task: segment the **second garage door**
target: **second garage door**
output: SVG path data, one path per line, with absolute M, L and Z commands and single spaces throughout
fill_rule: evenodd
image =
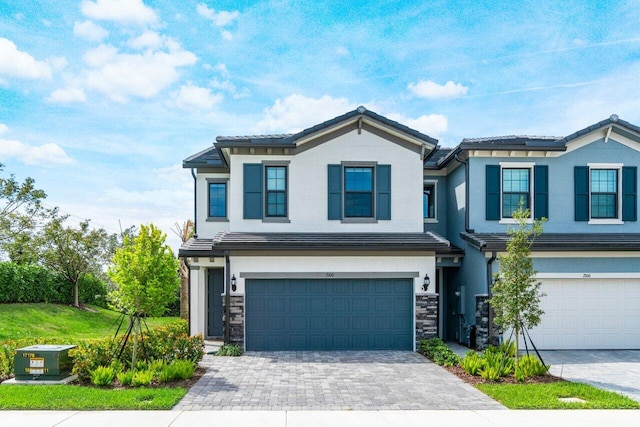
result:
M 536 346 L 542 349 L 640 349 L 640 281 L 636 279 L 544 279 L 540 290 L 547 294 L 541 301 L 541 306 L 545 313 L 542 317 L 540 325 L 531 330 L 531 336 Z
M 268 350 L 411 350 L 413 346 L 413 292 L 411 279 L 267 279 L 246 279 L 245 284 L 245 297 L 246 301 L 245 326 L 246 349 L 251 351 Z

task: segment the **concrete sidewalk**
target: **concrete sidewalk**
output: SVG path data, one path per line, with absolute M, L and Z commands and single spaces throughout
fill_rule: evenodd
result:
M 352 427 L 356 426 L 377 427 L 424 425 L 435 426 L 439 425 L 485 427 L 519 427 L 536 426 L 589 427 L 604 426 L 611 427 L 640 425 L 640 410 L 572 410 L 562 411 L 540 410 L 536 411 L 520 410 L 489 410 L 485 411 L 449 410 L 440 411 L 195 411 L 54 411 L 0 411 L 0 426 L 58 427 L 114 427 L 167 427 L 225 426 L 312 427 Z

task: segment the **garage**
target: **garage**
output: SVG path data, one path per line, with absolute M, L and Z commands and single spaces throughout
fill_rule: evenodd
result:
M 575 278 L 573 279 L 543 279 L 541 289 L 547 296 L 542 299 L 541 306 L 545 312 L 539 325 L 530 331 L 532 339 L 539 349 L 640 349 L 640 279 L 625 279 Z
M 413 279 L 247 279 L 245 283 L 246 290 L 245 333 L 246 351 L 297 350 L 413 350 Z

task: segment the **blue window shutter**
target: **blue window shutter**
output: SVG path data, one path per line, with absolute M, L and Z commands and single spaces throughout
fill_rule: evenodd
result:
M 574 197 L 575 209 L 575 221 L 589 221 L 589 168 L 586 166 L 574 166 L 574 187 L 575 193 Z
M 622 167 L 622 221 L 637 221 L 637 167 Z
M 500 171 L 501 169 L 499 165 L 486 165 L 486 220 L 500 220 Z M 466 185 L 470 185 L 470 183 L 466 183 Z
M 391 165 L 378 165 L 376 169 L 376 218 L 379 220 L 391 220 Z
M 243 219 L 260 219 L 263 217 L 262 210 L 262 200 L 263 178 L 262 180 L 263 169 L 262 164 L 243 164 L 243 175 Z
M 539 166 L 534 166 L 534 185 L 535 189 L 534 200 L 534 211 L 535 219 L 549 218 L 548 209 L 548 166 L 544 165 Z
M 342 186 L 342 165 L 328 165 L 328 220 L 341 220 L 342 218 L 343 184 Z

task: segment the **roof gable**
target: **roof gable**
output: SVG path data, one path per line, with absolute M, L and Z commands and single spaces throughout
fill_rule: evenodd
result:
M 438 140 L 378 114 L 361 106 L 354 110 L 293 134 L 237 136 L 220 136 L 216 138 L 216 147 L 228 149 L 253 148 L 275 148 L 286 149 L 291 155 L 314 147 L 345 133 L 355 130 L 360 132 L 364 129 L 372 133 L 408 148 L 414 151 L 424 153 L 432 150 L 437 146 Z

